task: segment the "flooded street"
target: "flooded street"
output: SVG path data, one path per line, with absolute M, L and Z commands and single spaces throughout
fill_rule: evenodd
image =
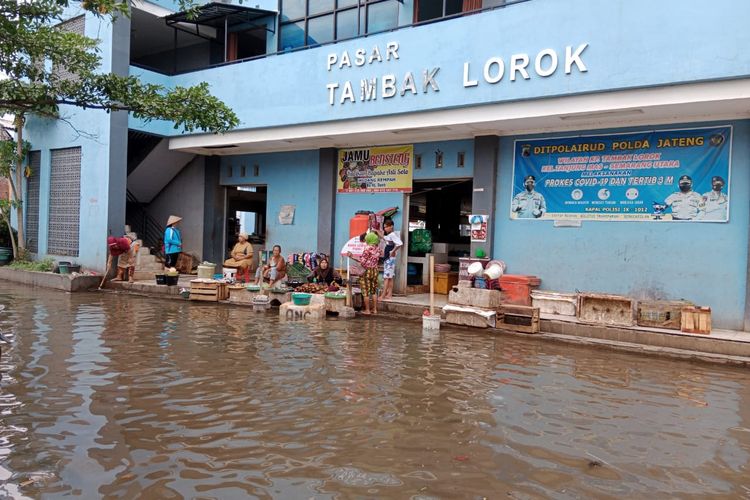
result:
M 439 334 L 423 334 L 419 322 L 384 319 L 329 320 L 318 325 L 282 323 L 273 313 L 258 314 L 244 308 L 113 295 L 108 293 L 68 294 L 4 283 L 0 283 L 0 328 L 14 340 L 12 347 L 2 346 L 0 397 L 0 498 L 78 496 L 85 498 L 245 498 L 554 498 L 674 496 L 750 498 L 750 373 L 743 369 L 649 357 L 506 336 L 494 336 L 480 330 L 443 328 Z

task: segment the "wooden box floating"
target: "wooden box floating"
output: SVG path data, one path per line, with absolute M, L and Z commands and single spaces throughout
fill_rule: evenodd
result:
M 711 323 L 711 307 L 687 306 L 683 306 L 681 313 L 681 331 L 689 333 L 706 334 L 710 334 L 712 328 Z
M 229 298 L 229 291 L 226 283 L 212 280 L 191 280 L 190 296 L 190 300 L 205 301 L 212 301 L 217 302 Z
M 536 307 L 516 305 L 508 305 L 506 304 L 499 307 L 497 314 L 496 328 L 515 331 L 532 334 L 539 332 L 540 326 L 539 320 L 540 314 L 540 309 Z
M 659 300 L 657 301 L 639 301 L 637 307 L 637 325 L 642 326 L 680 330 L 681 328 L 681 322 L 682 308 L 686 306 L 692 306 L 693 304 L 687 301 L 671 301 Z
M 578 297 L 577 312 L 579 320 L 586 323 L 600 324 L 616 326 L 632 326 L 634 323 L 634 300 L 630 297 L 609 294 L 587 293 L 580 293 Z

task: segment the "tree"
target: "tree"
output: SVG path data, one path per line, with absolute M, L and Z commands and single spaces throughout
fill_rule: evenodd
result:
M 0 113 L 13 113 L 16 130 L 14 164 L 0 166 L 0 170 L 6 170 L 11 183 L 12 206 L 16 211 L 18 223 L 18 247 L 24 249 L 22 183 L 25 170 L 23 163 L 26 157 L 24 153 L 23 126 L 28 115 L 59 118 L 59 106 L 66 105 L 87 109 L 99 109 L 107 111 L 127 111 L 144 120 L 162 119 L 174 122 L 174 128 L 189 132 L 200 130 L 216 133 L 225 132 L 237 126 L 239 121 L 233 111 L 211 94 L 206 82 L 190 87 L 177 87 L 170 89 L 157 85 L 143 83 L 136 77 L 102 73 L 99 69 L 101 60 L 97 41 L 59 28 L 57 24 L 63 21 L 63 13 L 69 2 L 65 0 L 0 0 L 0 69 L 8 78 L 0 81 Z M 80 6 L 100 18 L 109 18 L 115 23 L 118 17 L 129 14 L 130 0 L 84 0 Z M 191 0 L 181 0 L 181 5 L 186 10 L 196 9 Z

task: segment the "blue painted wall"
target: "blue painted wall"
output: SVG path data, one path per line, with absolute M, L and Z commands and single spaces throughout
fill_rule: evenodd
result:
M 73 259 L 84 266 L 103 270 L 106 260 L 106 237 L 108 233 L 108 213 L 110 209 L 109 190 L 110 143 L 110 115 L 102 111 L 92 110 L 85 111 L 68 106 L 61 106 L 60 115 L 65 121 L 29 117 L 26 128 L 26 138 L 32 145 L 32 150 L 41 150 L 40 192 L 39 252 L 42 256 L 47 253 L 47 229 L 50 223 L 49 205 L 51 150 L 78 146 L 82 147 L 80 211 L 79 256 Z M 85 36 L 100 40 L 102 71 L 110 71 L 112 63 L 112 25 L 87 13 L 85 21 Z M 69 8 L 65 13 L 71 17 L 79 14 L 81 10 Z M 117 227 L 113 230 L 120 233 L 125 227 Z M 72 260 L 66 256 L 64 260 Z
M 552 221 L 510 220 L 513 140 L 542 136 L 509 137 L 500 139 L 499 175 L 496 201 L 495 256 L 506 261 L 509 273 L 538 275 L 542 280 L 541 289 L 560 291 L 587 291 L 624 294 L 640 298 L 645 297 L 675 299 L 683 298 L 712 308 L 715 326 L 742 330 L 744 313 L 750 195 L 750 152 L 747 146 L 750 136 L 750 121 L 734 122 L 731 180 L 730 219 L 728 223 L 685 224 L 667 223 L 583 221 L 581 228 L 555 228 Z M 651 129 L 679 128 L 683 126 L 674 125 L 667 127 L 647 127 Z
M 220 184 L 229 186 L 246 185 L 267 185 L 267 231 L 266 246 L 269 250 L 272 245 L 280 244 L 284 254 L 314 251 L 317 245 L 319 160 L 317 150 L 286 153 L 245 155 L 222 158 Z M 292 225 L 279 225 L 278 214 L 282 205 L 296 205 L 296 210 Z M 259 167 L 259 176 L 255 177 L 253 167 L 256 163 Z M 246 177 L 240 176 L 243 164 L 246 168 Z M 233 176 L 228 175 L 231 163 Z
M 210 81 L 212 90 L 240 115 L 241 129 L 326 121 L 537 98 L 750 76 L 750 32 L 745 25 L 750 16 L 750 3 L 745 0 L 721 0 L 708 7 L 704 3 L 679 0 L 622 0 L 616 1 L 584 0 L 535 0 L 449 21 L 403 29 L 330 45 L 204 70 L 169 78 L 149 76 L 169 85 L 189 85 Z M 394 74 L 400 83 L 407 71 L 415 73 L 419 93 L 372 101 L 329 105 L 327 83 L 351 81 L 358 97 L 360 79 Z M 376 44 L 384 54 L 386 42 L 399 42 L 399 59 L 327 71 L 327 55 L 347 50 L 351 56 L 358 47 L 370 51 Z M 537 52 L 549 48 L 557 51 L 560 67 L 552 76 L 540 77 L 532 70 Z M 493 85 L 482 82 L 482 66 L 491 57 L 502 57 L 507 71 L 501 82 Z M 509 81 L 510 56 L 524 52 L 531 57 L 529 80 Z M 584 43 L 589 44 L 581 56 L 589 71 L 582 73 L 574 68 L 569 76 L 564 73 L 566 45 L 575 48 Z M 421 71 L 439 66 L 437 77 L 439 92 L 422 93 Z M 131 124 L 164 135 L 175 134 L 170 125 L 161 123 Z M 471 63 L 471 78 L 481 80 L 477 87 L 463 88 L 463 63 Z M 132 74 L 147 75 L 146 71 L 131 67 Z

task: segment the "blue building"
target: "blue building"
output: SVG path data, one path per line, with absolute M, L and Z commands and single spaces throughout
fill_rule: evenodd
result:
M 157 238 L 169 213 L 182 215 L 185 250 L 207 260 L 221 261 L 238 229 L 237 219 L 252 220 L 258 246 L 282 245 L 284 253 L 315 251 L 336 254 L 350 237 L 350 221 L 357 211 L 400 207 L 394 222 L 405 237 L 412 228 L 427 227 L 449 260 L 479 248 L 508 263 L 508 272 L 540 276 L 543 288 L 560 291 L 586 290 L 655 298 L 684 299 L 712 307 L 717 327 L 749 329 L 748 266 L 750 199 L 750 34 L 748 1 L 620 0 L 265 0 L 204 4 L 197 18 L 188 18 L 170 1 L 136 2 L 131 18 L 110 23 L 72 12 L 66 27 L 100 39 L 105 71 L 137 75 L 145 81 L 171 86 L 209 82 L 212 92 L 236 110 L 242 125 L 225 135 L 183 134 L 169 123 L 139 121 L 124 114 L 65 108 L 66 121 L 30 121 L 27 126 L 35 169 L 28 186 L 26 224 L 31 249 L 40 255 L 75 258 L 87 267 L 105 267 L 105 234 L 118 233 L 126 223 Z M 398 285 L 407 283 L 405 255 Z

